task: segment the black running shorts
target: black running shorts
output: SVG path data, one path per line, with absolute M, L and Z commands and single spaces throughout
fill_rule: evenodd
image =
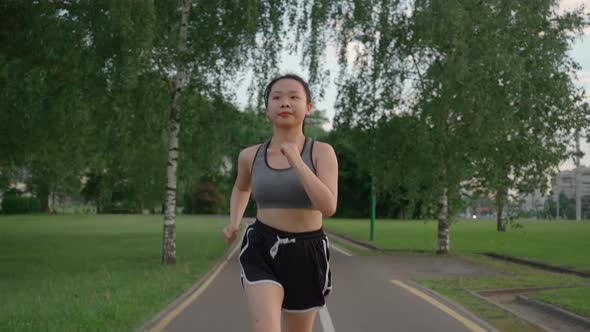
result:
M 239 259 L 241 267 L 242 287 L 245 282 L 249 284 L 270 283 L 275 284 L 283 288 L 284 292 L 283 309 L 288 312 L 304 312 L 325 306 L 325 297 L 332 291 L 331 276 L 329 264 L 330 256 L 328 239 L 321 228 L 315 231 L 300 233 L 293 233 L 277 230 L 257 220 L 247 228 L 242 242 Z

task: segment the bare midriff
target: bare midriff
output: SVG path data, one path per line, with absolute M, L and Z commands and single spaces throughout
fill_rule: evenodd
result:
M 277 208 L 266 208 L 257 210 L 257 219 L 269 226 L 283 231 L 295 233 L 314 231 L 320 229 L 322 226 L 322 214 L 319 210 L 311 209 L 299 209 Z

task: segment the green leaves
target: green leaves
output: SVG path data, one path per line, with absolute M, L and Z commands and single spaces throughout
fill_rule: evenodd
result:
M 226 157 L 235 162 L 239 148 L 258 143 L 271 132 L 261 111 L 241 113 L 227 101 L 236 73 L 248 67 L 254 75 L 253 91 L 259 94 L 270 77 L 275 75 L 280 51 L 301 49 L 316 96 L 325 86 L 326 71 L 321 62 L 328 46 L 336 46 L 342 68 L 339 77 L 335 130 L 350 137 L 354 158 L 364 173 L 376 175 L 381 190 L 392 190 L 391 199 L 406 203 L 434 197 L 438 185 L 436 174 L 445 174 L 450 195 L 458 195 L 459 184 L 466 179 L 493 193 L 516 189 L 524 192 L 546 185 L 545 178 L 558 163 L 572 154 L 566 147 L 574 132 L 588 126 L 588 114 L 581 110 L 582 92 L 576 89 L 570 78 L 579 66 L 566 55 L 572 41 L 581 31 L 583 20 L 579 12 L 554 15 L 555 1 L 548 0 L 532 3 L 498 0 L 482 2 L 416 0 L 410 9 L 407 3 L 394 0 L 309 1 L 305 2 L 195 0 L 191 2 L 185 88 L 180 104 L 182 111 L 180 172 L 189 182 L 217 174 Z M 68 180 L 88 169 L 128 179 L 142 192 L 150 192 L 162 182 L 170 90 L 178 61 L 179 3 L 162 1 L 121 2 L 104 0 L 89 2 L 33 3 L 8 2 L 0 6 L 0 58 L 0 169 L 27 167 L 50 175 L 55 183 Z M 147 174 L 153 183 L 135 173 Z
M 393 175 L 407 164 L 412 170 L 429 169 L 422 174 L 441 174 L 445 182 L 427 181 L 433 185 L 450 187 L 449 195 L 458 196 L 459 184 L 467 180 L 477 185 L 473 188 L 497 194 L 515 190 L 526 192 L 547 187 L 547 178 L 570 153 L 567 148 L 574 132 L 588 126 L 588 115 L 580 110 L 581 91 L 575 88 L 570 78 L 576 69 L 576 63 L 565 53 L 583 22 L 580 13 L 567 13 L 558 17 L 554 12 L 555 1 L 528 3 L 509 1 L 473 2 L 416 0 L 410 13 L 401 4 L 382 1 L 353 1 L 340 5 L 349 11 L 344 12 L 339 31 L 340 63 L 347 68 L 342 73 L 335 121 L 337 130 L 344 130 L 353 137 L 359 151 L 357 160 L 375 174 L 382 174 L 380 180 L 388 190 L 403 182 L 405 174 Z M 401 114 L 405 111 L 415 117 L 419 134 L 409 134 L 410 125 Z M 416 154 L 429 155 L 425 160 L 414 159 L 411 152 L 402 152 L 415 139 Z M 357 46 L 356 60 L 351 63 L 350 45 Z M 418 183 L 405 182 L 405 188 L 421 188 Z M 417 189 L 404 192 L 410 198 Z

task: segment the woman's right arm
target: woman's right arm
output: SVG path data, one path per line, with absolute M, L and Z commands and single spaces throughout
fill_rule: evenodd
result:
M 230 220 L 229 224 L 223 231 L 225 240 L 228 244 L 232 242 L 237 235 L 238 229 L 249 200 L 251 189 L 250 185 L 251 179 L 251 168 L 254 156 L 258 146 L 254 146 L 245 149 L 240 152 L 238 160 L 238 168 L 237 177 L 231 193 L 230 206 Z

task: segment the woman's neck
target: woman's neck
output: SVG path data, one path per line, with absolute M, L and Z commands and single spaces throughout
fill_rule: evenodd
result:
M 272 138 L 272 145 L 280 146 L 284 143 L 291 143 L 295 144 L 299 146 L 303 145 L 305 140 L 305 136 L 300 128 L 295 128 L 287 130 L 275 128 Z

